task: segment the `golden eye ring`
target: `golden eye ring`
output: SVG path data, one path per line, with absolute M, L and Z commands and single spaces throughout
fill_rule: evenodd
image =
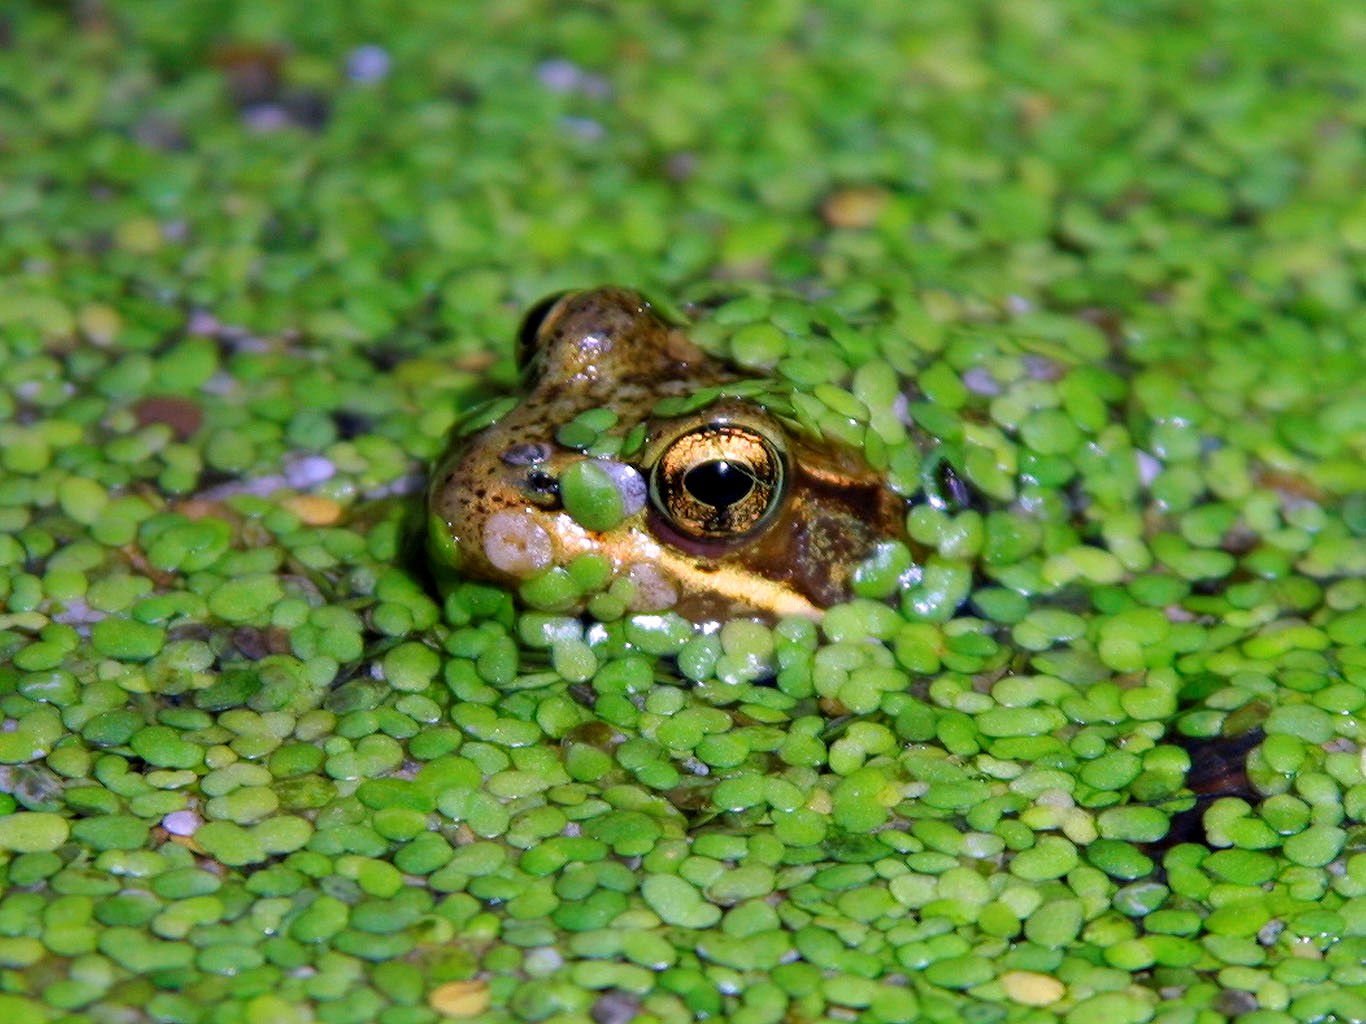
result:
M 753 428 L 733 422 L 715 422 L 693 428 L 670 441 L 650 470 L 650 500 L 655 510 L 675 530 L 688 537 L 706 541 L 734 540 L 755 534 L 770 522 L 785 496 L 788 475 L 786 450 L 774 439 Z

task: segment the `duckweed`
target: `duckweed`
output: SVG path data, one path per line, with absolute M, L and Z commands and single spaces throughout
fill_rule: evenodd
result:
M 24 5 L 0 23 L 0 134 L 10 140 L 0 216 L 0 837 L 0 1021 L 34 1024 L 101 1014 L 178 1022 L 729 1021 L 1299 1021 L 1361 1019 L 1366 911 L 1361 713 L 1366 706 L 1366 323 L 1357 311 L 1366 228 L 1359 183 L 1360 20 L 1348 4 L 1130 11 L 1075 4 L 752 4 L 721 10 L 444 4 L 402 18 L 364 1 L 342 22 L 297 2 L 222 11 L 162 0 L 148 5 Z M 683 318 L 700 344 L 772 379 L 739 385 L 794 428 L 856 446 L 908 502 L 905 541 L 885 544 L 853 574 L 853 598 L 823 618 L 697 626 L 673 612 L 641 614 L 636 586 L 591 555 L 505 590 L 455 581 L 435 600 L 407 542 L 425 468 L 447 442 L 508 412 L 517 316 L 545 293 L 611 281 L 642 288 Z M 632 458 L 645 442 L 602 407 L 558 426 L 557 442 L 594 456 L 559 484 L 564 509 L 587 529 L 607 529 L 644 502 Z M 705 390 L 671 401 L 675 413 L 713 400 Z

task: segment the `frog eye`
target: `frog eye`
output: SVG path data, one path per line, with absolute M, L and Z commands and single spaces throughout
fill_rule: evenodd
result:
M 539 331 L 559 301 L 571 293 L 567 291 L 560 291 L 547 296 L 540 300 L 528 310 L 522 321 L 518 331 L 517 364 L 519 370 L 526 371 L 539 347 Z
M 713 423 L 693 429 L 673 439 L 650 471 L 650 499 L 657 512 L 678 532 L 702 540 L 729 540 L 749 535 L 764 526 L 780 504 L 785 490 L 786 454 L 773 439 L 754 429 L 734 423 Z

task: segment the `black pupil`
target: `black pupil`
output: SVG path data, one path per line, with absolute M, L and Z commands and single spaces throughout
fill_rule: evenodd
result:
M 755 482 L 751 470 L 742 464 L 738 465 L 725 460 L 713 460 L 696 465 L 684 475 L 683 484 L 688 493 L 697 500 L 718 509 L 724 509 L 744 499 L 752 490 Z

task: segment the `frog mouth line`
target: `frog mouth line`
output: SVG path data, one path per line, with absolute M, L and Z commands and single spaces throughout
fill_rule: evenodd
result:
M 761 608 L 776 616 L 799 616 L 812 619 L 822 618 L 823 611 L 807 599 L 777 582 L 761 579 L 745 574 L 743 578 L 724 569 L 706 573 L 679 556 L 670 555 L 659 559 L 659 563 L 697 591 L 707 588 L 714 594 L 723 596 L 739 604 Z
M 574 523 L 557 531 L 562 543 L 570 536 L 575 536 L 577 543 L 569 543 L 561 554 L 567 558 L 589 550 L 599 551 L 610 559 L 621 573 L 636 565 L 657 566 L 673 582 L 680 603 L 688 601 L 688 594 L 703 594 L 777 617 L 792 616 L 820 619 L 824 610 L 782 581 L 766 579 L 721 563 L 699 566 L 695 558 L 684 551 L 676 551 L 638 525 L 615 536 L 595 535 Z
M 686 591 L 694 593 L 707 592 L 745 606 L 757 608 L 776 616 L 798 616 L 819 620 L 824 611 L 780 582 L 755 577 L 751 574 L 736 572 L 724 566 L 701 569 L 685 554 L 676 553 L 662 548 L 651 555 L 653 562 L 679 582 Z

